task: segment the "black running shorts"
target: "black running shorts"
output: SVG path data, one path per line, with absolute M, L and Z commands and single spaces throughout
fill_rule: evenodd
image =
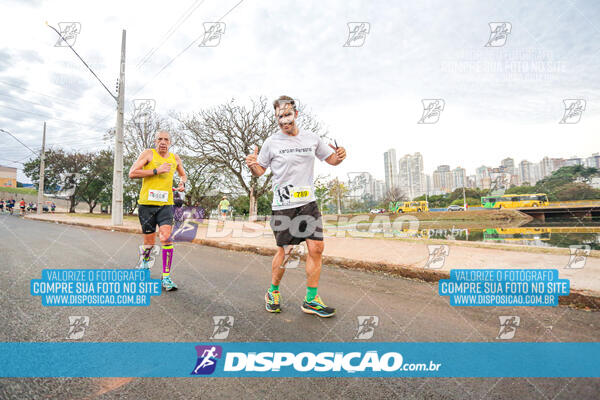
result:
M 140 205 L 138 207 L 138 214 L 140 223 L 144 234 L 156 233 L 156 225 L 160 226 L 165 225 L 173 225 L 173 209 L 172 205 L 157 206 L 153 205 Z
M 321 215 L 317 203 L 314 201 L 307 204 L 295 208 L 280 210 L 273 210 L 270 223 L 272 229 L 276 240 L 277 246 L 282 247 L 286 245 L 294 245 L 299 244 L 307 239 L 323 241 L 323 228 Z

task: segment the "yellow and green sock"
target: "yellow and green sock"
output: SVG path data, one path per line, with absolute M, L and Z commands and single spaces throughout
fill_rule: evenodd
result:
M 307 285 L 306 300 L 308 302 L 310 302 L 314 300 L 317 295 L 317 287 L 308 287 Z

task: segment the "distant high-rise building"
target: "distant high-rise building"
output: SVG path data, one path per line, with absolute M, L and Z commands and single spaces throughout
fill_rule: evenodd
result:
M 379 201 L 383 200 L 385 196 L 385 184 L 383 180 L 375 180 L 374 183 L 374 200 Z
M 565 159 L 564 166 L 573 166 L 582 165 L 584 164 L 583 159 L 575 156 L 574 156 L 570 158 L 566 160 Z
M 564 166 L 565 166 L 565 159 L 561 158 L 553 158 L 552 161 L 554 170 L 557 170 Z
M 491 168 L 486 166 L 481 166 L 476 169 L 476 186 L 480 188 L 487 189 L 489 189 L 490 179 L 490 172 Z
M 396 153 L 394 149 L 390 149 L 384 153 L 384 162 L 385 190 L 388 191 L 394 187 L 398 187 L 397 180 L 397 170 Z
M 448 193 L 452 191 L 452 173 L 449 165 L 439 165 L 433 173 L 432 177 L 433 179 L 433 188 L 436 193 Z
M 600 154 L 598 153 L 593 153 L 591 157 L 586 158 L 586 163 L 584 164 L 588 167 L 596 168 L 600 168 Z
M 467 183 L 466 187 L 468 188 L 472 188 L 473 189 L 477 187 L 476 182 L 476 175 L 469 175 L 467 178 Z
M 532 166 L 533 164 L 526 160 L 522 160 L 519 165 L 519 181 L 521 185 L 527 183 L 530 185 L 534 185 L 532 172 Z
M 458 167 L 453 170 L 452 171 L 452 186 L 451 190 L 453 191 L 458 188 L 466 187 L 466 171 L 463 167 Z
M 412 155 L 408 154 L 400 158 L 398 166 L 398 183 L 399 187 L 409 199 L 420 196 L 425 193 L 426 187 L 425 175 L 423 171 L 423 157 L 419 152 Z
M 551 175 L 551 174 L 554 170 L 552 159 L 546 156 L 540 162 L 540 170 L 541 178 Z
M 504 167 L 504 172 L 512 175 L 515 174 L 515 166 L 514 159 L 510 158 L 506 158 L 501 161 L 501 166 Z
M 425 177 L 426 186 L 425 187 L 425 192 L 427 195 L 431 195 L 433 190 L 433 185 L 432 178 L 431 176 L 426 174 Z

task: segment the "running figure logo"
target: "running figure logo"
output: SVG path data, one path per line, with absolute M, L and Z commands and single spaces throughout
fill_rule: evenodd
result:
M 204 217 L 204 209 L 200 207 L 187 206 L 183 207 L 174 207 L 174 218 L 175 224 L 172 233 L 171 240 L 178 242 L 190 242 L 195 239 L 199 225 L 202 221 Z
M 344 47 L 362 47 L 366 41 L 366 37 L 370 32 L 370 23 L 366 22 L 349 22 L 347 24 L 349 32 L 347 40 L 343 46 Z
M 204 36 L 201 42 L 198 47 L 217 47 L 220 43 L 221 37 L 225 32 L 226 27 L 225 23 L 221 22 L 203 22 L 204 30 Z
M 197 363 L 195 368 L 190 375 L 208 375 L 214 373 L 217 365 L 217 359 L 220 359 L 222 356 L 222 346 L 212 346 L 200 345 L 195 347 L 198 357 Z
M 509 34 L 511 33 L 512 28 L 512 24 L 508 22 L 489 22 L 490 31 L 490 35 L 489 39 L 485 45 L 485 47 L 501 47 L 505 45 Z
M 428 250 L 429 256 L 427 261 L 423 268 L 433 269 L 437 269 L 442 268 L 445 262 L 445 258 L 449 255 L 449 245 L 428 245 Z
M 372 338 L 376 327 L 378 326 L 379 319 L 378 316 L 358 316 L 358 325 L 357 332 L 354 337 L 354 339 L 359 339 L 363 340 Z
M 500 322 L 500 328 L 499 333 L 496 339 L 507 340 L 513 339 L 516 332 L 516 328 L 520 326 L 520 316 L 499 316 Z
M 75 340 L 80 339 L 84 336 L 85 330 L 89 325 L 89 316 L 69 316 L 69 330 L 68 334 L 66 338 L 67 339 Z
M 156 102 L 154 99 L 134 99 L 133 102 L 134 109 L 133 114 L 133 118 L 132 118 L 134 122 L 139 123 L 143 120 L 149 118 L 155 110 Z
M 438 122 L 441 114 L 444 109 L 445 105 L 445 101 L 442 99 L 422 99 L 423 111 L 422 117 L 418 122 L 418 124 L 434 124 Z
M 577 124 L 580 120 L 582 115 L 585 110 L 586 106 L 586 100 L 582 99 L 564 99 L 563 101 L 565 110 L 563 117 L 559 122 L 559 124 Z
M 563 268 L 568 269 L 580 269 L 584 268 L 587 258 L 590 253 L 590 245 L 569 245 L 570 254 L 570 258 L 568 264 Z
M 61 37 L 58 40 L 54 46 L 57 47 L 65 47 L 74 46 L 76 39 L 78 35 L 81 31 L 81 24 L 78 22 L 59 22 L 58 24 Z
M 213 316 L 214 328 L 213 332 L 210 339 L 222 340 L 227 338 L 234 323 L 234 316 Z
M 305 241 L 297 245 L 285 245 L 284 247 L 285 257 L 281 268 L 291 269 L 298 268 L 300 262 L 303 255 L 306 255 L 307 251 L 305 245 Z

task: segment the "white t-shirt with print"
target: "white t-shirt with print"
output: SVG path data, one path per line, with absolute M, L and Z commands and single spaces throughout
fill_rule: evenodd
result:
M 314 185 L 314 160 L 316 156 L 321 162 L 335 152 L 315 133 L 300 129 L 296 136 L 291 136 L 279 131 L 268 138 L 264 143 L 257 157 L 258 164 L 265 168 L 270 167 L 273 175 L 272 180 L 273 197 L 272 210 L 279 210 L 299 207 L 315 200 Z

